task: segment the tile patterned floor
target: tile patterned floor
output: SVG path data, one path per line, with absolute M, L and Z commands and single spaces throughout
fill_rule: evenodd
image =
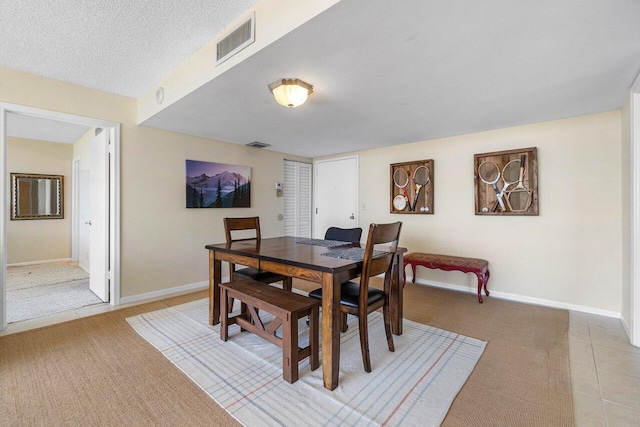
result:
M 611 318 L 570 311 L 569 339 L 571 372 L 576 426 L 612 426 L 640 426 L 640 348 L 631 345 L 619 319 Z
M 569 333 L 570 360 L 576 427 L 603 426 L 612 427 L 625 426 L 640 426 L 640 348 L 631 345 L 619 319 L 610 318 L 571 311 Z M 0 331 L 0 336 L 41 327 L 128 306 L 132 304 L 115 307 L 106 304 L 62 313 L 56 316 L 10 324 L 6 331 Z

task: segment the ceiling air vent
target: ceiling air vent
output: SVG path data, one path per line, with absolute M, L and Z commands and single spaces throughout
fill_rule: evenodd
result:
M 244 145 L 257 148 L 263 148 L 268 147 L 271 145 L 266 143 L 255 141 Z
M 249 17 L 249 19 L 240 24 L 228 34 L 219 41 L 216 46 L 216 66 L 230 58 L 255 41 L 255 13 Z

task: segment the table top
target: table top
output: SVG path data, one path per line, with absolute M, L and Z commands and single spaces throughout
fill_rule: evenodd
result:
M 356 266 L 361 266 L 363 262 L 321 255 L 330 251 L 352 247 L 360 247 L 360 244 L 347 244 L 337 247 L 328 247 L 299 243 L 297 241 L 307 241 L 309 238 L 287 237 L 264 238 L 258 243 L 256 239 L 241 240 L 229 243 L 212 244 L 204 246 L 207 249 L 227 253 L 241 255 L 262 260 L 276 262 L 325 272 L 334 273 L 348 270 Z

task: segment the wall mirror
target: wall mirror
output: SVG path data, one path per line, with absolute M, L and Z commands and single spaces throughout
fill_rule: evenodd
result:
M 64 217 L 63 208 L 63 176 L 58 175 L 25 174 L 19 173 L 11 173 L 12 191 L 11 220 L 42 219 L 61 219 Z

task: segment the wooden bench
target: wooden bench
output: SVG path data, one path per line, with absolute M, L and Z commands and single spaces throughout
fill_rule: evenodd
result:
M 483 303 L 481 292 L 483 286 L 486 296 L 490 296 L 487 288 L 487 284 L 490 274 L 488 266 L 488 261 L 481 259 L 422 253 L 412 253 L 404 256 L 404 267 L 411 265 L 413 275 L 412 282 L 415 283 L 416 277 L 416 266 L 421 266 L 432 269 L 439 269 L 447 271 L 460 271 L 466 273 L 474 273 L 478 279 L 478 299 L 479 303 Z
M 298 362 L 310 356 L 311 371 L 320 367 L 319 356 L 319 331 L 318 320 L 321 301 L 287 291 L 250 279 L 235 279 L 231 282 L 220 284 L 220 308 L 221 322 L 220 333 L 222 341 L 227 341 L 229 325 L 236 324 L 240 326 L 241 330 L 247 330 L 282 348 L 283 352 L 283 378 L 290 383 L 298 381 Z M 309 315 L 309 345 L 301 350 L 298 346 L 298 319 Z M 239 300 L 241 304 L 241 311 L 238 315 L 229 317 L 228 308 L 229 297 Z M 259 309 L 271 314 L 276 317 L 270 322 L 264 325 L 258 314 Z M 276 337 L 276 330 L 282 325 L 282 338 Z

